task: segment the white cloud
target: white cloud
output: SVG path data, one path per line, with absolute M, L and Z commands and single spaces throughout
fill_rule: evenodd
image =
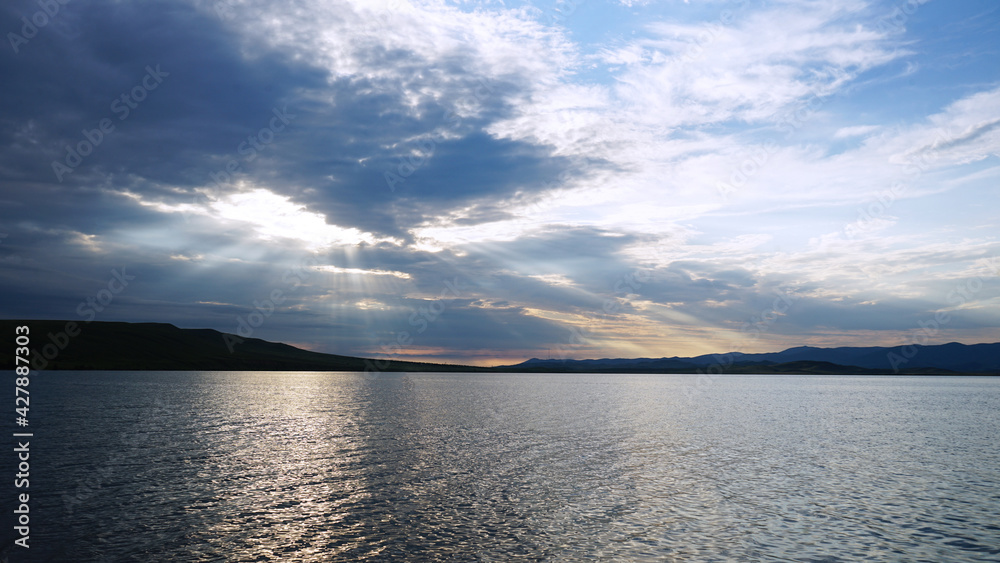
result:
M 875 30 L 864 2 L 819 3 L 787 1 L 772 9 L 736 11 L 732 22 L 700 24 L 654 21 L 632 39 L 599 49 L 595 59 L 612 78 L 605 82 L 585 80 L 571 72 L 579 68 L 583 50 L 557 29 L 538 25 L 527 11 L 509 10 L 462 12 L 438 3 L 401 3 L 391 14 L 353 2 L 308 18 L 276 14 L 275 35 L 301 51 L 314 50 L 338 76 L 370 79 L 383 86 L 398 85 L 409 101 L 405 111 L 418 112 L 427 100 L 449 103 L 464 116 L 476 115 L 480 107 L 453 103 L 467 75 L 499 77 L 517 86 L 502 93 L 516 110 L 510 117 L 490 124 L 485 131 L 495 137 L 549 147 L 551 154 L 584 163 L 540 196 L 535 185 L 500 205 L 513 217 L 471 225 L 464 221 L 474 206 L 444 215 L 413 229 L 416 250 L 461 250 L 492 242 L 511 241 L 553 227 L 591 226 L 641 236 L 626 253 L 640 263 L 661 269 L 680 259 L 751 271 L 762 280 L 791 280 L 815 297 L 830 300 L 865 294 L 869 303 L 884 297 L 907 299 L 928 298 L 928 286 L 900 283 L 938 267 L 946 279 L 971 256 L 993 246 L 988 238 L 968 239 L 959 253 L 946 254 L 946 243 L 900 231 L 908 220 L 899 208 L 859 225 L 851 239 L 845 233 L 857 216 L 853 208 L 873 201 L 903 179 L 908 188 L 894 200 L 912 199 L 963 184 L 958 178 L 984 173 L 970 170 L 951 174 L 944 182 L 937 174 L 946 168 L 997 155 L 1000 107 L 996 90 L 967 96 L 933 116 L 915 116 L 909 124 L 849 123 L 826 105 L 866 72 L 911 54 L 892 38 Z M 792 249 L 772 250 L 789 236 L 763 218 L 793 210 L 803 224 Z M 364 50 L 375 46 L 407 53 L 399 63 L 370 63 Z M 774 128 L 811 100 L 814 107 L 788 135 Z M 739 231 L 730 233 L 693 226 L 699 221 L 729 217 Z M 744 172 L 745 179 L 729 198 L 720 198 L 716 185 Z M 808 223 L 831 213 L 844 215 L 833 233 Z M 917 155 L 933 155 L 919 175 L 907 175 L 907 167 Z M 540 272 L 534 278 L 554 287 L 567 287 L 570 279 Z M 859 139 L 861 145 L 831 153 L 829 139 Z M 305 43 L 289 29 L 314 29 Z M 361 33 L 365 22 L 378 22 L 377 32 Z M 663 308 L 652 304 L 644 309 L 663 316 Z M 648 312 L 636 317 L 640 322 L 655 322 Z M 445 74 L 436 70 L 446 64 L 458 64 Z M 762 139 L 773 142 L 762 158 Z
M 918 160 L 934 162 L 938 165 L 949 164 L 964 164 L 984 159 L 990 156 L 1000 156 L 1000 87 L 987 91 L 983 91 L 959 100 L 950 105 L 942 112 L 930 117 L 929 124 L 912 130 L 907 139 L 911 144 L 901 154 L 893 155 L 896 162 L 911 162 Z
M 410 274 L 398 271 L 377 269 L 345 268 L 329 265 L 320 265 L 314 267 L 315 270 L 325 272 L 336 274 L 341 274 L 365 276 L 390 276 L 406 280 L 412 279 Z
M 539 200 L 507 206 L 514 218 L 474 226 L 462 225 L 461 211 L 414 230 L 420 248 L 436 249 L 494 240 L 511 240 L 550 224 L 597 226 L 631 232 L 668 233 L 679 223 L 721 212 L 731 214 L 868 201 L 903 177 L 900 155 L 920 152 L 929 125 L 890 130 L 875 124 L 834 127 L 832 138 L 864 137 L 863 146 L 831 156 L 824 147 L 778 138 L 779 146 L 762 161 L 739 122 L 772 124 L 818 94 L 825 100 L 864 72 L 908 54 L 875 29 L 864 2 L 821 3 L 788 1 L 773 9 L 735 9 L 732 19 L 701 24 L 653 20 L 639 37 L 598 52 L 601 63 L 617 68 L 610 84 L 581 82 L 569 72 L 580 63 L 579 47 L 569 42 L 561 30 L 536 24 L 529 11 L 505 9 L 462 11 L 438 2 L 342 3 L 334 7 L 312 2 L 301 12 L 273 11 L 263 22 L 272 32 L 254 35 L 318 57 L 338 76 L 385 80 L 404 89 L 411 111 L 418 111 L 424 100 L 448 100 L 463 72 L 506 79 L 520 87 L 504 93 L 518 110 L 511 118 L 492 123 L 486 131 L 494 136 L 550 147 L 554 156 L 605 161 L 607 167 L 580 167 Z M 947 139 L 949 152 L 963 150 L 965 161 L 983 157 L 998 132 L 985 116 L 997 115 L 993 96 L 985 94 L 962 101 L 930 120 L 929 128 L 945 122 L 966 128 Z M 748 169 L 752 171 L 729 199 L 720 198 L 717 186 Z M 398 62 L 373 61 L 366 56 L 373 47 L 407 53 Z M 437 69 L 457 61 L 459 66 L 444 74 Z M 478 108 L 455 106 L 468 116 Z M 830 117 L 816 112 L 811 119 L 820 122 Z M 913 187 L 905 197 L 928 193 Z
M 374 244 L 389 239 L 377 239 L 370 233 L 366 233 L 354 228 L 346 228 L 328 224 L 323 215 L 311 212 L 284 197 L 265 189 L 258 188 L 250 191 L 231 195 L 210 203 L 209 208 L 218 219 L 246 223 L 252 226 L 259 237 L 263 240 L 287 239 L 296 241 L 310 250 L 321 250 L 332 246 L 355 245 L 362 243 Z
M 300 9 L 292 10 L 267 3 L 235 10 L 232 24 L 243 30 L 253 50 L 253 42 L 266 41 L 269 46 L 293 51 L 328 69 L 336 77 L 370 81 L 374 88 L 399 88 L 411 112 L 418 112 L 425 102 L 453 104 L 451 109 L 466 117 L 474 114 L 477 108 L 461 105 L 473 77 L 517 81 L 526 90 L 520 93 L 523 102 L 531 97 L 532 91 L 556 84 L 567 69 L 577 64 L 573 47 L 560 30 L 546 27 L 534 21 L 528 9 L 500 9 L 465 11 L 438 1 L 391 0 L 387 1 L 351 0 L 332 3 L 315 0 L 301 3 Z
M 161 212 L 183 214 L 188 217 L 197 216 L 208 217 L 217 222 L 243 225 L 250 228 L 259 241 L 291 241 L 310 251 L 319 251 L 335 246 L 349 246 L 363 243 L 372 244 L 380 242 L 400 243 L 396 239 L 380 237 L 357 229 L 328 224 L 323 215 L 313 212 L 283 196 L 265 188 L 248 188 L 243 191 L 218 198 L 213 198 L 197 203 L 172 205 L 143 199 L 140 195 L 128 192 L 122 194 L 143 206 L 153 208 Z
M 609 64 L 624 64 L 625 68 L 618 76 L 617 96 L 626 103 L 638 106 L 649 121 L 668 127 L 725 122 L 731 120 L 753 121 L 771 120 L 803 99 L 815 94 L 826 95 L 834 92 L 866 70 L 902 56 L 905 52 L 890 48 L 882 34 L 861 24 L 852 12 L 861 8 L 861 4 L 786 3 L 778 8 L 758 12 L 741 11 L 734 15 L 732 23 L 688 24 L 655 21 L 648 26 L 649 36 L 635 40 L 618 49 L 605 51 L 603 58 Z
M 877 131 L 881 127 L 874 125 L 861 125 L 855 126 L 842 127 L 836 130 L 833 136 L 836 139 L 841 139 L 868 135 L 870 133 Z

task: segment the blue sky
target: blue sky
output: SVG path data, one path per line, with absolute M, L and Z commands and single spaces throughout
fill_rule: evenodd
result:
M 166 322 L 281 341 L 323 352 L 491 365 L 538 357 L 656 357 L 728 351 L 771 351 L 792 347 L 1000 341 L 1000 205 L 1000 7 L 993 2 L 571 0 L 566 2 L 426 1 L 268 3 L 253 1 L 112 2 L 73 0 L 47 15 L 38 2 L 11 2 L 1 9 L 0 174 L 0 316 Z M 135 279 L 111 299 L 99 292 L 122 267 Z

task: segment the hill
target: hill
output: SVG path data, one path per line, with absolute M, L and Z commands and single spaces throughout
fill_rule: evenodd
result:
M 13 366 L 15 327 L 27 324 L 30 328 L 32 367 L 37 370 L 204 370 L 263 371 L 392 371 L 415 372 L 630 373 L 850 374 L 901 375 L 1000 374 L 1000 343 L 967 345 L 954 343 L 933 346 L 895 347 L 790 348 L 781 352 L 757 354 L 730 353 L 690 357 L 572 360 L 532 359 L 517 365 L 488 368 L 457 365 L 371 359 L 313 352 L 287 345 L 253 338 L 243 339 L 211 329 L 182 329 L 166 323 L 84 322 L 42 320 L 25 321 L 0 320 L 0 334 L 8 335 L 8 346 L 0 346 L 0 362 L 10 370 Z
M 67 330 L 67 321 L 37 320 L 26 321 L 0 320 L 0 334 L 8 335 L 9 345 L 0 347 L 0 361 L 6 366 L 13 366 L 15 326 L 29 325 L 33 369 L 48 370 L 85 369 L 108 370 L 195 370 L 330 371 L 484 371 L 484 368 L 454 365 L 387 360 L 375 360 L 307 351 L 285 344 L 250 338 L 234 345 L 231 334 L 228 346 L 225 338 L 226 334 L 212 329 L 182 329 L 166 323 L 76 322 L 74 328 Z
M 1000 343 L 967 345 L 954 342 L 940 345 L 885 347 L 845 347 L 833 348 L 795 347 L 780 352 L 749 354 L 736 352 L 688 357 L 577 360 L 535 359 L 501 369 L 515 371 L 552 372 L 683 373 L 698 373 L 708 371 L 715 373 L 775 373 L 908 374 L 987 374 L 1000 375 Z

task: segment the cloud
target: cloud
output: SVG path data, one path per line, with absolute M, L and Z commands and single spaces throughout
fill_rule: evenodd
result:
M 13 296 L 0 312 L 8 316 L 74 317 L 76 306 L 125 263 L 138 282 L 102 313 L 102 320 L 161 320 L 233 331 L 237 319 L 278 288 L 288 296 L 255 336 L 298 342 L 330 352 L 375 354 L 422 318 L 428 325 L 402 353 L 426 358 L 513 358 L 559 347 L 576 357 L 714 351 L 784 291 L 800 300 L 768 329 L 777 343 L 826 342 L 862 335 L 867 341 L 890 340 L 918 318 L 947 304 L 949 286 L 978 278 L 971 265 L 1000 251 L 996 244 L 993 187 L 998 172 L 1000 93 L 988 72 L 909 116 L 890 112 L 901 84 L 937 67 L 907 29 L 888 34 L 877 25 L 886 3 L 785 1 L 773 4 L 592 3 L 571 15 L 494 3 L 303 1 L 281 6 L 257 0 L 134 3 L 98 0 L 67 4 L 54 25 L 0 59 L 7 112 L 0 116 L 0 201 L 0 289 Z M 989 326 L 996 287 L 984 276 L 983 289 L 954 313 L 956 331 Z M 12 29 L 37 4 L 23 0 L 0 8 L 0 29 Z M 92 150 L 60 177 L 52 168 L 88 142 Z M 310 276 L 294 288 L 282 279 L 308 258 Z M 459 279 L 466 287 L 460 297 L 442 301 L 441 288 Z M 150 67 L 163 74 L 155 89 L 142 86 Z M 126 114 L 119 109 L 135 91 L 142 96 Z M 115 127 L 95 141 L 103 119 Z M 427 314 L 442 304 L 446 308 L 432 323 Z
M 842 127 L 836 130 L 833 136 L 836 139 L 840 139 L 867 135 L 880 129 L 879 126 L 871 125 L 861 125 L 857 126 Z
M 869 26 L 860 25 L 859 3 L 832 5 L 810 3 L 786 3 L 779 8 L 757 12 L 740 11 L 721 21 L 707 24 L 684 24 L 668 22 L 649 23 L 649 37 L 636 40 L 602 55 L 605 63 L 625 65 L 615 93 L 625 101 L 643 107 L 643 115 L 665 127 L 739 120 L 748 121 L 773 120 L 803 99 L 813 95 L 826 96 L 840 88 L 868 69 L 888 62 L 904 54 L 888 48 L 881 34 Z

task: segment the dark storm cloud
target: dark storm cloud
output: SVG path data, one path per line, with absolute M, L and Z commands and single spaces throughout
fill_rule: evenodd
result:
M 601 166 L 599 162 L 579 163 L 566 158 L 552 158 L 547 148 L 495 138 L 480 132 L 483 127 L 508 115 L 511 110 L 503 95 L 514 87 L 495 78 L 487 84 L 468 69 L 446 80 L 433 72 L 415 86 L 408 70 L 394 69 L 390 77 L 378 79 L 338 79 L 323 91 L 332 98 L 329 105 L 303 101 L 295 105 L 297 117 L 287 137 L 262 154 L 263 158 L 249 167 L 252 177 L 268 181 L 270 187 L 288 195 L 311 210 L 324 214 L 332 224 L 356 227 L 374 233 L 408 239 L 408 229 L 479 201 L 505 197 L 522 190 L 539 191 L 568 170 L 579 170 Z M 410 109 L 407 105 L 407 91 L 426 87 L 441 91 L 441 98 Z M 475 117 L 460 117 L 453 111 L 455 102 L 473 99 L 481 112 Z M 445 140 L 443 133 L 460 136 Z
M 329 222 L 402 237 L 406 228 L 483 195 L 507 193 L 549 181 L 567 164 L 550 158 L 539 148 L 472 132 L 509 111 L 504 98 L 516 86 L 497 77 L 488 82 L 468 71 L 471 61 L 456 57 L 433 66 L 406 51 L 358 51 L 372 66 L 393 71 L 378 79 L 330 78 L 329 71 L 294 60 L 291 55 L 237 36 L 211 13 L 201 12 L 184 3 L 142 3 L 95 2 L 66 5 L 58 17 L 73 22 L 78 32 L 72 37 L 42 31 L 15 55 L 9 50 L 0 59 L 0 70 L 6 78 L 0 143 L 5 149 L 0 161 L 9 182 L 4 190 L 30 202 L 33 193 L 64 193 L 98 186 L 141 194 L 144 198 L 177 204 L 195 201 L 194 187 L 220 187 L 217 196 L 237 189 L 234 181 L 248 178 L 328 216 Z M 56 178 L 52 161 L 67 165 L 67 148 L 87 140 L 83 131 L 99 130 L 103 118 L 113 127 L 80 165 Z M 294 117 L 291 123 L 251 157 L 245 141 L 270 124 L 275 107 Z M 433 151 L 392 191 L 387 184 L 386 172 L 397 174 L 420 142 L 433 143 Z M 409 109 L 404 98 L 411 89 L 430 86 L 442 91 L 441 99 Z M 6 6 L 0 28 L 16 29 L 20 15 L 34 11 L 35 3 L 22 2 Z M 130 101 L 133 89 L 143 84 L 150 67 L 162 80 L 139 101 Z M 480 108 L 477 116 L 461 117 L 451 111 L 451 103 L 469 98 Z M 47 206 L 46 218 L 83 216 L 63 206 Z M 233 159 L 240 167 L 226 182 L 214 182 Z M 434 139 L 445 129 L 465 136 L 452 140 Z M 122 213 L 102 201 L 103 213 Z
M 263 39 L 239 35 L 216 15 L 179 2 L 92 2 L 70 2 L 26 43 L 0 53 L 3 112 L 0 116 L 0 164 L 4 179 L 0 211 L 0 232 L 6 235 L 0 258 L 19 269 L 1 274 L 6 291 L 21 296 L 4 311 L 13 316 L 72 318 L 79 302 L 105 282 L 111 268 L 127 265 L 143 278 L 103 314 L 106 320 L 161 320 L 226 329 L 235 308 L 247 306 L 249 296 L 266 294 L 267 276 L 266 252 L 254 246 L 252 229 L 210 224 L 198 215 L 161 212 L 122 195 L 128 192 L 145 201 L 176 205 L 207 203 L 195 190 L 207 187 L 215 197 L 239 190 L 237 181 L 250 180 L 324 215 L 330 223 L 408 239 L 408 228 L 471 202 L 538 188 L 570 164 L 547 156 L 546 151 L 528 144 L 495 139 L 476 131 L 511 112 L 506 98 L 520 87 L 511 77 L 480 77 L 470 56 L 453 55 L 432 64 L 412 52 L 361 45 L 355 55 L 379 77 L 332 77 L 329 71 L 267 44 Z M 362 267 L 411 271 L 414 287 L 437 284 L 447 274 L 484 278 L 476 261 L 450 264 L 417 253 L 368 247 L 353 254 Z M 0 11 L 0 30 L 18 31 L 39 8 L 35 2 L 9 2 Z M 251 262 L 212 268 L 187 259 L 221 249 L 242 249 Z M 276 109 L 292 119 L 250 158 L 246 141 L 273 123 Z M 387 183 L 387 172 L 401 173 L 400 162 L 414 163 L 414 150 L 432 148 L 393 191 Z M 442 95 L 409 108 L 406 93 L 425 87 L 435 87 Z M 473 113 L 455 114 L 456 102 L 475 108 Z M 495 207 L 479 217 L 485 220 L 503 216 Z M 85 151 L 80 163 L 67 153 Z M 225 170 L 231 160 L 239 165 L 234 173 Z
M 579 146 L 610 146 L 600 130 L 624 116 L 602 107 L 606 84 L 586 84 L 569 78 L 576 55 L 559 34 L 510 11 L 478 13 L 459 27 L 425 25 L 453 16 L 444 7 L 399 14 L 366 36 L 355 28 L 373 15 L 364 5 L 242 2 L 220 15 L 212 2 L 72 0 L 15 49 L 6 38 L 0 54 L 0 290 L 5 296 L 0 314 L 13 317 L 76 318 L 79 305 L 107 284 L 114 270 L 126 269 L 137 279 L 99 314 L 101 320 L 163 321 L 230 332 L 276 289 L 287 295 L 254 336 L 303 343 L 331 352 L 373 353 L 401 332 L 414 332 L 413 314 L 429 323 L 412 341 L 418 349 L 485 350 L 537 349 L 566 343 L 568 326 L 583 319 L 606 318 L 609 332 L 628 319 L 654 324 L 667 308 L 679 313 L 669 322 L 732 329 L 767 311 L 782 294 L 798 296 L 769 331 L 792 335 L 812 330 L 907 329 L 948 301 L 948 288 L 922 287 L 924 295 L 941 295 L 936 302 L 894 297 L 886 290 L 845 295 L 797 280 L 792 262 L 784 273 L 759 271 L 732 255 L 649 264 L 660 234 L 635 232 L 619 205 L 607 214 L 553 188 L 628 189 L 634 158 L 656 160 L 659 145 L 640 134 L 650 154 L 630 156 L 629 142 L 599 153 Z M 278 228 L 279 198 L 261 198 L 243 209 L 224 208 L 231 195 L 266 189 L 339 227 L 359 229 L 376 241 L 329 247 L 315 255 L 307 250 L 330 238 L 313 216 L 279 208 L 303 230 Z M 40 8 L 36 1 L 20 0 L 0 6 L 0 31 L 18 33 Z M 422 312 L 441 305 L 441 288 L 460 281 L 465 288 L 432 323 Z M 551 202 L 562 220 L 606 227 L 541 224 L 535 202 Z M 317 266 L 306 282 L 290 288 L 285 274 L 311 256 Z M 953 328 L 989 326 L 973 309 L 954 313 Z M 496 231 L 504 223 L 513 231 L 460 242 L 471 226 Z M 991 133 L 992 121 L 959 141 L 978 142 Z M 951 265 L 964 258 L 927 252 L 921 258 Z M 833 273 L 826 274 L 831 284 L 858 285 Z M 975 298 L 993 299 L 998 288 L 988 285 Z M 546 125 L 546 110 L 560 113 L 558 123 Z M 699 246 L 678 242 L 677 257 Z M 672 197 L 667 177 L 663 190 L 649 198 Z M 609 138 L 629 132 L 628 121 Z M 553 139 L 556 148 L 531 139 Z
M 234 149 L 235 141 L 273 108 L 285 104 L 292 91 L 321 84 L 326 72 L 291 61 L 279 53 L 265 53 L 248 61 L 240 52 L 240 41 L 214 20 L 182 3 L 151 2 L 139 4 L 110 2 L 68 4 L 58 16 L 75 20 L 80 33 L 74 38 L 40 33 L 15 56 L 8 50 L 0 60 L 0 69 L 5 77 L 5 112 L 0 140 L 6 148 L 4 166 L 25 182 L 51 183 L 55 179 L 50 162 L 65 159 L 65 146 L 84 140 L 82 129 L 96 129 L 101 119 L 109 118 L 115 128 L 75 172 L 65 175 L 62 185 L 81 185 L 105 174 L 131 174 L 159 183 L 199 185 L 205 182 L 207 165 L 213 154 L 225 154 Z M 130 96 L 148 73 L 147 66 L 164 75 L 140 102 Z M 18 14 L 30 12 L 35 3 L 22 2 L 6 7 L 1 24 L 5 29 L 15 26 Z

